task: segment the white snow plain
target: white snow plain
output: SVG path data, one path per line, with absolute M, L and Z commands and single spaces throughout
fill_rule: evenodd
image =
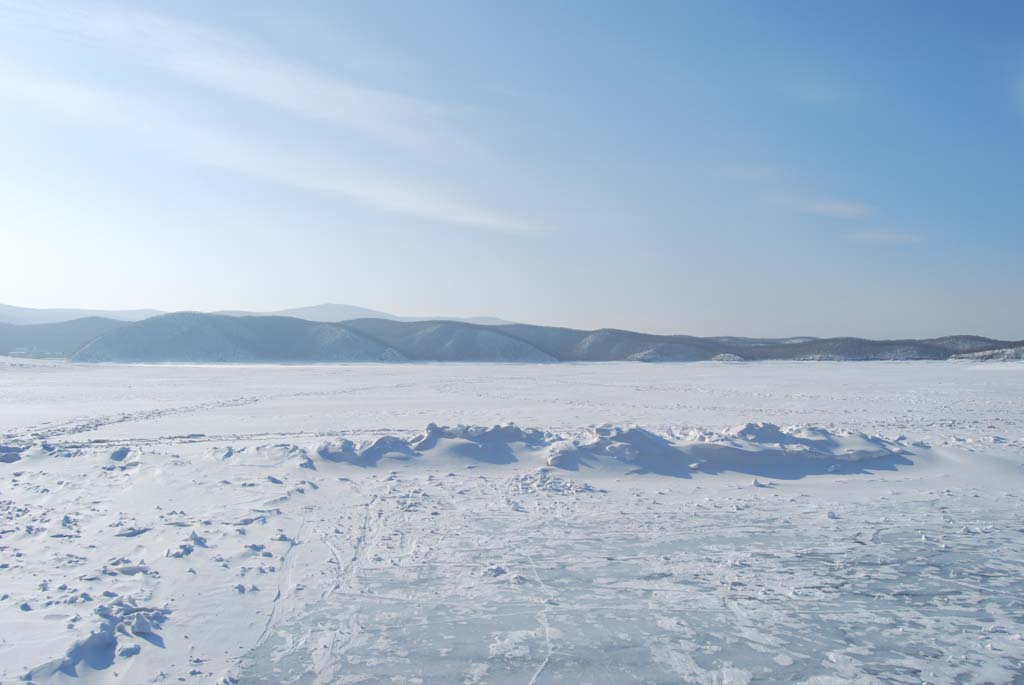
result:
M 1024 675 L 1024 363 L 818 362 L 510 365 L 474 364 L 272 366 L 115 366 L 0 359 L 0 683 L 757 683 L 1020 683 Z

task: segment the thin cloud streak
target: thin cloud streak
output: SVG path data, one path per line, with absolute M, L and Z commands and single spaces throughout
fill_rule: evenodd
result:
M 370 136 L 381 142 L 421 152 L 437 148 L 439 140 L 454 141 L 452 134 L 440 130 L 440 118 L 446 113 L 443 108 L 409 96 L 359 85 L 265 54 L 254 45 L 240 37 L 147 12 L 107 6 L 95 6 L 84 9 L 76 5 L 41 5 L 15 2 L 12 6 L 23 22 L 95 44 L 100 47 L 125 52 L 149 65 L 195 84 L 256 102 L 297 115 L 345 127 Z
M 441 110 L 405 96 L 359 87 L 276 61 L 223 54 L 207 55 L 197 54 L 176 55 L 166 63 L 170 70 L 197 83 L 297 114 L 354 129 L 387 143 L 421 151 L 434 147 L 435 137 L 426 131 L 433 125 L 427 120 L 438 115 Z
M 847 85 L 834 81 L 828 81 L 803 78 L 788 81 L 784 86 L 784 91 L 788 96 L 806 104 L 821 106 L 832 106 L 855 101 L 859 94 Z
M 921 237 L 915 234 L 904 232 L 870 231 L 862 231 L 849 234 L 849 240 L 860 243 L 882 245 L 907 245 L 921 243 Z
M 876 213 L 875 208 L 863 202 L 842 198 L 821 196 L 801 177 L 784 168 L 770 165 L 748 163 L 724 168 L 722 172 L 723 177 L 746 186 L 749 192 L 763 201 L 788 210 L 811 215 L 847 220 L 869 217 Z
M 805 204 L 799 209 L 806 213 L 842 219 L 853 219 L 866 217 L 874 214 L 874 209 L 860 202 L 841 200 L 817 200 Z
M 873 207 L 862 202 L 847 199 L 809 196 L 801 194 L 776 193 L 767 195 L 767 200 L 788 210 L 810 215 L 835 219 L 848 220 L 866 218 L 876 213 Z
M 53 81 L 27 74 L 0 62 L 0 97 L 33 104 L 87 123 L 117 129 L 170 156 L 183 157 L 195 163 L 269 180 L 287 186 L 335 195 L 379 209 L 437 222 L 512 232 L 533 231 L 542 228 L 534 223 L 454 200 L 433 189 L 382 179 L 369 179 L 360 174 L 343 172 L 323 161 L 183 123 L 146 101 L 93 88 Z
M 1013 96 L 1015 96 L 1016 101 L 1022 113 L 1024 113 L 1024 63 L 1023 61 L 1019 69 L 1016 81 L 1013 85 Z

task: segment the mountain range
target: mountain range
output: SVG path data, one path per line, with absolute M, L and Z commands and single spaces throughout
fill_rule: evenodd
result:
M 442 319 L 475 323 L 484 325 L 510 323 L 503 320 L 491 317 L 452 318 L 448 317 L 403 317 L 380 311 L 347 304 L 326 303 L 318 305 L 266 312 L 255 312 L 240 310 L 224 310 L 211 313 L 233 316 L 284 316 L 319 322 L 336 322 L 359 318 L 376 318 L 400 321 L 418 321 Z M 59 323 L 82 318 L 99 317 L 123 321 L 134 322 L 167 313 L 163 311 L 153 309 L 109 310 L 75 309 L 71 308 L 39 309 L 0 304 L 0 323 L 19 324 Z
M 61 322 L 23 325 L 0 323 L 0 354 L 66 358 L 76 362 L 154 363 L 165 362 L 391 362 L 414 361 L 479 362 L 717 361 L 792 360 L 873 360 L 946 359 L 962 355 L 996 359 L 1013 358 L 1024 345 L 1024 341 L 1002 341 L 976 336 L 952 336 L 921 340 L 872 340 L 857 338 L 816 338 L 800 337 L 776 339 L 655 335 L 616 329 L 587 330 L 505 323 L 484 324 L 452 320 L 398 321 L 381 318 L 359 318 L 331 323 L 294 317 L 180 312 L 131 321 L 92 316 Z

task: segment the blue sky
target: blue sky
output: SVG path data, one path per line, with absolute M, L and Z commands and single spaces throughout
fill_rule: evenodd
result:
M 0 302 L 25 306 L 267 310 L 332 301 L 412 315 L 489 315 L 535 323 L 695 334 L 921 336 L 966 332 L 1024 339 L 1024 267 L 1024 5 L 1015 2 L 687 3 L 516 2 L 373 3 L 307 2 L 43 3 L 0 0 L 0 246 Z

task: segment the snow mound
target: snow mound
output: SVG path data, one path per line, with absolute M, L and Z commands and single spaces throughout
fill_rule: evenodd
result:
M 351 464 L 364 467 L 375 467 L 384 459 L 403 461 L 419 456 L 406 439 L 393 436 L 384 436 L 379 438 L 358 443 L 348 439 L 331 440 L 323 442 L 315 448 L 315 452 L 320 459 L 330 462 Z
M 623 427 L 607 425 L 585 430 L 580 436 L 572 439 L 559 441 L 551 445 L 548 451 L 547 464 L 553 467 L 576 471 L 584 467 L 591 468 L 605 467 L 611 465 L 621 465 L 626 467 L 628 473 L 655 473 L 688 477 L 688 468 L 683 451 L 667 437 L 637 426 Z
M 14 446 L 0 445 L 0 463 L 13 463 L 20 461 L 23 448 Z
M 488 426 L 459 425 L 452 427 L 429 424 L 423 433 L 410 437 L 387 435 L 361 441 L 344 438 L 323 441 L 313 450 L 320 461 L 371 468 L 387 463 L 409 464 L 415 462 L 438 467 L 477 463 L 496 465 L 515 464 L 566 471 L 597 470 L 623 472 L 627 474 L 656 474 L 690 478 L 696 471 L 705 474 L 732 472 L 764 477 L 793 478 L 826 473 L 853 473 L 880 468 L 891 469 L 911 463 L 904 445 L 884 438 L 851 431 L 834 431 L 814 426 L 781 427 L 772 423 L 750 423 L 719 432 L 696 429 L 660 432 L 639 426 L 602 425 L 571 432 L 556 433 L 511 424 Z
M 82 455 L 82 450 L 78 448 L 57 445 L 44 441 L 35 444 L 22 451 L 21 456 L 25 458 L 35 458 L 37 459 L 50 457 L 63 458 L 72 458 Z
M 306 468 L 313 468 L 313 462 L 304 448 L 293 444 L 272 444 L 252 447 L 243 447 L 236 450 L 230 447 L 213 453 L 215 457 L 228 463 L 250 466 L 273 466 L 296 465 Z
M 97 627 L 85 638 L 74 643 L 61 658 L 33 669 L 21 678 L 29 682 L 51 682 L 58 674 L 77 678 L 85 676 L 89 671 L 99 671 L 109 668 L 119 659 L 129 658 L 139 653 L 142 647 L 138 639 L 162 647 L 164 643 L 157 633 L 172 611 L 166 608 L 146 607 L 138 606 L 134 600 L 119 597 L 111 602 L 97 606 L 94 611 L 99 620 Z
M 545 432 L 535 429 L 523 429 L 511 423 L 489 427 L 460 425 L 455 427 L 442 427 L 432 423 L 427 426 L 424 435 L 413 441 L 413 447 L 420 451 L 434 448 L 440 440 L 446 439 L 453 440 L 463 440 L 475 443 L 481 446 L 518 443 L 534 447 L 543 446 L 546 442 L 547 436 Z
M 850 461 L 878 458 L 905 453 L 902 445 L 878 436 L 870 436 L 861 432 L 843 431 L 834 433 L 824 428 L 809 426 L 780 427 L 771 423 L 749 423 L 726 431 L 723 443 L 747 449 L 773 449 L 784 451 L 805 453 L 808 457 L 831 458 Z
M 680 435 L 673 430 L 663 434 L 638 426 L 605 426 L 589 429 L 576 436 L 552 442 L 547 449 L 547 463 L 552 467 L 569 470 L 609 468 L 624 469 L 626 473 L 648 473 L 688 478 L 696 472 L 707 474 L 730 472 L 785 479 L 836 472 L 853 473 L 876 469 L 891 469 L 911 463 L 902 444 L 857 432 L 834 432 L 815 426 L 793 426 L 784 428 L 772 423 L 749 423 L 720 433 L 692 429 Z
M 818 426 L 784 426 L 760 421 L 718 431 L 702 429 L 656 429 L 635 425 L 599 425 L 572 431 L 553 432 L 510 424 L 444 426 L 432 423 L 417 435 L 381 435 L 360 439 L 337 436 L 307 447 L 289 443 L 212 447 L 204 451 L 208 458 L 232 467 L 317 470 L 321 466 L 347 465 L 367 468 L 418 463 L 433 468 L 475 468 L 479 465 L 517 465 L 530 469 L 547 467 L 564 471 L 592 470 L 625 474 L 656 474 L 683 478 L 727 472 L 771 478 L 789 479 L 828 473 L 858 473 L 881 469 L 890 470 L 913 463 L 907 444 L 856 431 L 834 431 Z M 135 465 L 136 448 L 88 449 L 41 442 L 26 448 L 5 446 L 0 451 L 0 463 L 12 464 L 27 458 L 77 457 L 102 459 L 105 470 Z M 284 472 L 266 476 L 271 483 L 283 484 Z M 925 444 L 914 447 L 920 453 L 929 448 Z

